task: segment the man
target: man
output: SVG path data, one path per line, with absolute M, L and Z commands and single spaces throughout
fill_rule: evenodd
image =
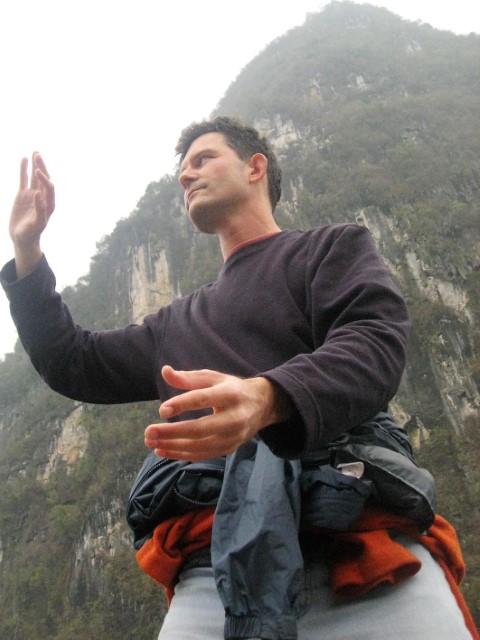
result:
M 54 188 L 40 154 L 34 154 L 31 183 L 28 187 L 26 159 L 21 164 L 20 189 L 11 214 L 10 231 L 16 258 L 2 269 L 2 280 L 22 342 L 41 376 L 58 392 L 82 401 L 112 403 L 161 398 L 160 417 L 169 421 L 146 427 L 145 444 L 160 456 L 174 460 L 201 461 L 227 455 L 231 467 L 222 493 L 235 496 L 237 507 L 221 520 L 226 498 L 222 495 L 212 539 L 215 575 L 208 558 L 183 567 L 160 638 L 222 638 L 226 610 L 226 638 L 297 638 L 308 640 L 315 638 L 385 638 L 385 624 L 393 626 L 389 638 L 470 638 L 440 569 L 419 543 L 399 537 L 400 543 L 420 557 L 425 567 L 412 579 L 394 587 L 378 587 L 371 595 L 340 606 L 330 595 L 323 545 L 319 537 L 306 561 L 305 575 L 311 586 L 297 589 L 301 566 L 296 529 L 298 513 L 283 506 L 298 489 L 283 490 L 273 510 L 268 497 L 298 468 L 289 462 L 320 448 L 383 410 L 396 392 L 404 366 L 409 324 L 406 307 L 366 229 L 352 225 L 333 225 L 305 232 L 280 230 L 272 214 L 280 195 L 280 170 L 270 145 L 254 130 L 226 117 L 188 127 L 179 140 L 180 174 L 187 214 L 199 231 L 217 235 L 225 262 L 216 281 L 146 317 L 142 325 L 95 333 L 78 328 L 54 287 L 54 278 L 40 249 L 40 237 L 54 208 Z M 246 459 L 250 462 L 249 489 L 259 496 L 258 519 L 269 513 L 265 526 L 277 536 L 273 545 L 263 529 L 249 539 L 243 524 L 245 494 L 239 489 Z M 240 512 L 239 525 L 226 538 L 247 537 L 237 569 L 227 542 L 218 550 L 222 527 L 230 528 Z M 252 564 L 242 586 L 234 594 L 232 574 Z M 432 591 L 441 605 L 433 622 L 430 608 Z M 290 566 L 278 567 L 277 542 Z M 264 468 L 273 469 L 275 476 L 253 481 Z M 278 615 L 269 602 L 271 596 L 281 603 Z M 42 327 L 35 321 L 41 311 Z

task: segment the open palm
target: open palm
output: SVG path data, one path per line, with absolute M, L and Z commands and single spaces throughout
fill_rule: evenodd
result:
M 38 242 L 41 235 L 46 226 L 55 206 L 54 188 L 40 154 L 35 153 L 32 158 L 32 175 L 29 187 L 28 182 L 28 162 L 26 158 L 22 159 L 20 171 L 20 187 L 14 202 L 11 215 L 9 229 L 13 242 L 21 246 L 26 247 Z

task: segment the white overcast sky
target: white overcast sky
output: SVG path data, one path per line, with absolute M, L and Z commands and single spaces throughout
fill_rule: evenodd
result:
M 0 9 L 0 264 L 12 257 L 7 227 L 11 203 L 17 189 L 19 159 L 35 150 L 41 151 L 56 187 L 57 208 L 44 235 L 42 247 L 56 273 L 59 289 L 74 283 L 88 272 L 90 259 L 96 253 L 96 243 L 112 231 L 118 220 L 131 214 L 149 182 L 174 171 L 174 147 L 181 129 L 192 121 L 208 117 L 243 67 L 272 40 L 305 21 L 306 14 L 320 10 L 328 3 L 323 0 L 244 0 L 235 3 L 222 0 L 193 1 L 131 0 L 5 0 Z M 461 34 L 480 33 L 480 5 L 474 0 L 386 0 L 369 3 L 385 7 L 402 17 Z M 0 355 L 13 350 L 16 336 L 3 292 L 0 292 Z

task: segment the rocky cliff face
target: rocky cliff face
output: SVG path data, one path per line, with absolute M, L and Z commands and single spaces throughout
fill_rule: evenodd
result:
M 418 401 L 416 390 L 418 383 L 425 387 L 425 392 L 438 399 L 442 412 L 452 429 L 458 434 L 462 433 L 466 424 L 472 419 L 477 419 L 480 407 L 480 395 L 474 379 L 470 361 L 475 354 L 473 313 L 469 306 L 467 289 L 461 279 L 455 282 L 445 279 L 445 265 L 440 269 L 434 269 L 425 261 L 426 255 L 411 236 L 400 225 L 377 210 L 361 210 L 355 213 L 356 222 L 368 227 L 405 295 L 415 298 L 419 305 L 430 303 L 445 311 L 434 328 L 429 345 L 428 368 L 423 374 L 423 380 L 417 381 L 413 364 L 408 366 L 402 386 L 397 397 L 397 407 L 401 408 L 407 423 L 414 417 L 428 424 L 429 420 Z M 472 271 L 480 266 L 479 256 L 470 256 L 465 269 Z M 416 353 L 410 351 L 410 362 L 415 362 Z
M 129 293 L 131 312 L 131 322 L 140 323 L 146 315 L 167 304 L 173 299 L 173 289 L 169 277 L 169 268 L 165 250 L 161 250 L 158 256 L 151 256 L 152 249 L 151 244 L 147 242 L 132 250 L 131 259 L 132 264 Z
M 66 470 L 67 474 L 72 472 L 80 460 L 86 453 L 88 442 L 88 433 L 82 424 L 83 405 L 75 408 L 66 418 L 57 422 L 54 428 L 56 435 L 51 443 L 51 449 L 49 453 L 48 461 L 44 468 L 39 471 L 39 479 L 47 484 L 50 477 L 51 473 L 62 464 Z

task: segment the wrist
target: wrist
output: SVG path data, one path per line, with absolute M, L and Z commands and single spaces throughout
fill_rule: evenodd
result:
M 294 405 L 288 394 L 277 384 L 266 378 L 259 377 L 255 379 L 261 382 L 261 391 L 263 395 L 265 403 L 265 415 L 264 426 L 277 423 L 283 422 L 289 419 L 294 414 Z
M 16 244 L 14 244 L 15 263 L 17 279 L 17 281 L 27 276 L 34 271 L 41 259 L 43 254 L 39 245 L 34 246 L 27 249 Z

